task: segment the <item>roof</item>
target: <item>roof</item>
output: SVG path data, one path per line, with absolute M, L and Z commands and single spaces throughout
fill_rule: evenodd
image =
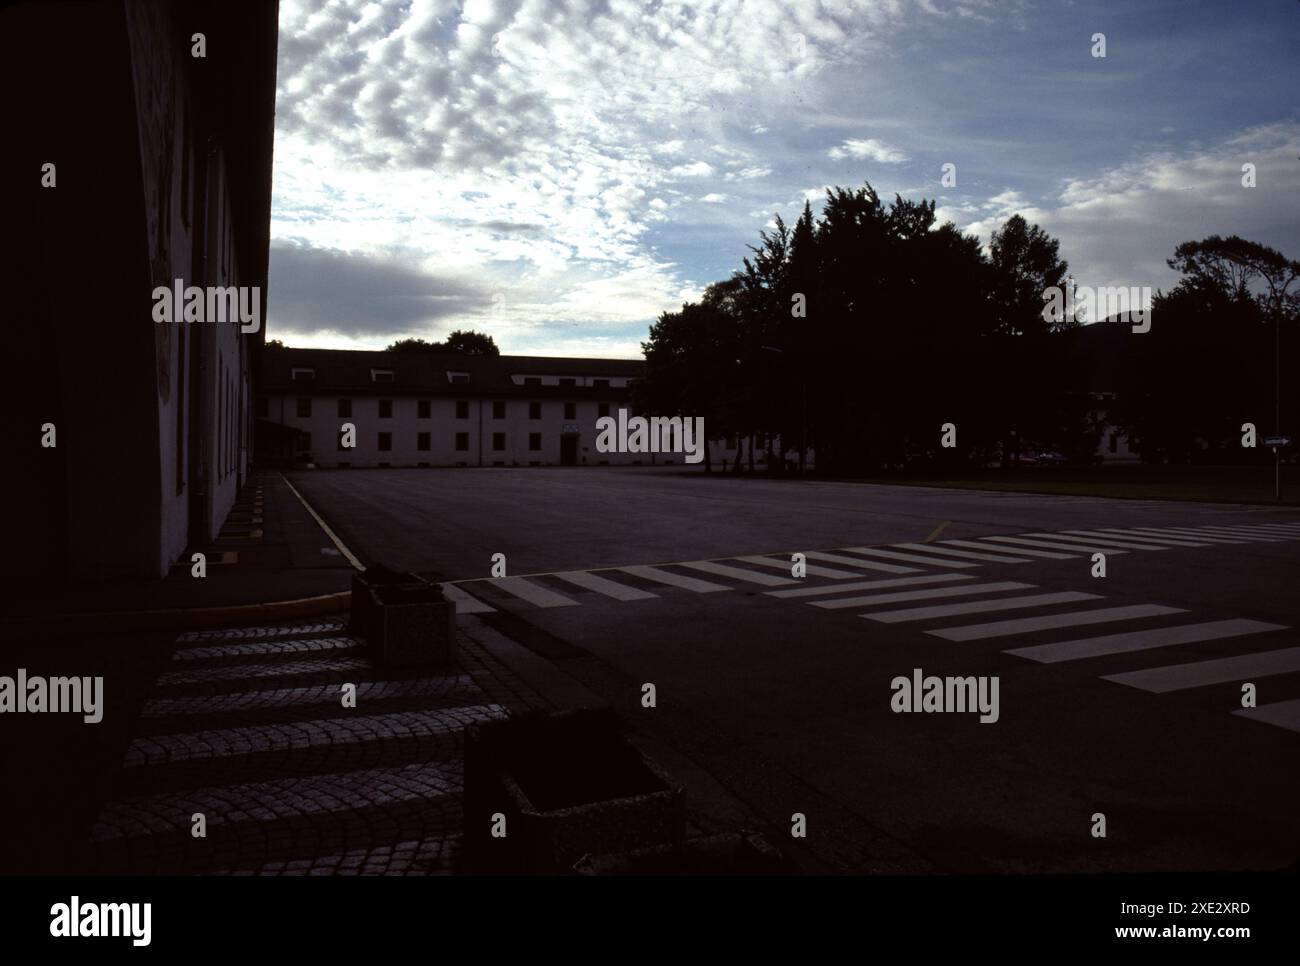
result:
M 267 347 L 261 362 L 257 389 L 263 392 L 301 392 L 305 385 L 292 379 L 293 368 L 309 368 L 315 371 L 312 386 L 318 391 L 363 395 L 531 395 L 584 392 L 582 387 L 518 386 L 511 380 L 511 375 L 546 375 L 603 378 L 640 378 L 645 362 L 635 359 L 594 359 L 524 356 L 487 356 L 442 352 L 344 350 Z M 377 383 L 372 379 L 371 369 L 392 369 L 394 381 Z M 448 372 L 469 373 L 469 385 L 450 382 Z M 627 392 L 621 389 L 600 389 L 602 394 Z

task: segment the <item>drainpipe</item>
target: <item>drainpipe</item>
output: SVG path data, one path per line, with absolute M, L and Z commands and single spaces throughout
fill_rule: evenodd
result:
M 481 397 L 478 401 L 478 431 L 477 435 L 478 439 L 478 466 L 483 467 L 483 435 L 482 431 L 483 415 L 482 411 L 483 405 L 483 401 Z

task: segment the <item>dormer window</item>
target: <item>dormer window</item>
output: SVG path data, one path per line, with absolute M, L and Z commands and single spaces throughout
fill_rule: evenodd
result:
M 387 369 L 371 368 L 371 378 L 373 383 L 394 383 L 394 373 L 392 369 Z
M 296 383 L 307 382 L 313 382 L 315 378 L 315 372 L 313 368 L 299 367 L 293 367 L 291 370 L 291 381 Z
M 454 371 L 447 371 L 447 377 L 449 382 L 455 384 L 468 384 L 470 381 L 470 375 L 468 372 Z

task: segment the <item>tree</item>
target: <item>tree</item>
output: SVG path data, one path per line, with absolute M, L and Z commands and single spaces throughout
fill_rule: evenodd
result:
M 1294 322 L 1296 297 L 1300 292 L 1288 294 L 1289 286 L 1300 277 L 1300 262 L 1288 259 L 1279 251 L 1234 235 L 1224 238 L 1214 235 L 1197 242 L 1184 242 L 1176 248 L 1174 258 L 1167 260 L 1167 265 L 1192 279 L 1203 281 L 1232 299 L 1253 298 L 1269 320 L 1285 316 L 1289 310 Z M 1263 292 L 1251 293 L 1251 286 L 1262 286 Z
M 492 336 L 471 330 L 455 330 L 447 337 L 444 344 L 447 351 L 470 355 L 499 356 L 500 352 Z
M 387 347 L 385 351 L 410 353 L 442 351 L 443 347 L 438 343 L 432 343 L 420 338 L 408 338 L 395 341 Z
M 997 231 L 993 233 L 990 245 L 990 260 L 995 280 L 994 295 L 1000 331 L 1012 335 L 1064 329 L 1077 324 L 1075 320 L 1063 318 L 1050 324 L 1043 319 L 1044 293 L 1048 288 L 1064 288 L 1068 264 L 1059 258 L 1059 242 L 1049 236 L 1036 225 L 1030 226 L 1021 215 L 1015 214 Z
M 1300 314 L 1290 288 L 1300 274 L 1300 264 L 1271 248 L 1234 235 L 1224 238 L 1216 235 L 1178 245 L 1167 264 L 1184 275 L 1170 293 L 1157 293 L 1152 306 L 1152 329 L 1136 344 L 1136 377 L 1121 401 L 1120 419 L 1145 459 L 1175 462 L 1197 461 L 1236 462 L 1268 452 L 1261 447 L 1253 452 L 1240 446 L 1241 424 L 1254 423 L 1261 434 L 1270 426 L 1276 433 L 1285 419 L 1294 422 L 1300 414 L 1300 399 L 1281 390 L 1282 331 L 1293 332 Z
M 492 336 L 471 330 L 464 331 L 456 330 L 451 333 L 443 343 L 430 342 L 421 338 L 409 338 L 398 340 L 389 345 L 386 351 L 423 353 L 427 352 L 456 353 L 470 355 L 496 356 L 500 354 Z
M 641 344 L 646 360 L 645 375 L 635 385 L 635 403 L 639 409 L 658 415 L 700 416 L 705 419 L 706 439 L 715 439 L 735 431 L 736 408 L 734 404 L 738 370 L 737 351 L 738 320 L 735 314 L 734 283 L 720 283 L 707 288 L 700 303 L 685 303 L 679 312 L 664 312 L 650 328 L 648 340 Z M 705 472 L 713 471 L 709 448 L 705 445 Z

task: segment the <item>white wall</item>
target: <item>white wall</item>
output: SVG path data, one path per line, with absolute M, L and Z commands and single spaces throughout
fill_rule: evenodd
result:
M 493 400 L 468 397 L 468 419 L 457 419 L 455 399 L 442 397 L 430 398 L 430 418 L 419 419 L 417 397 L 392 396 L 392 418 L 379 418 L 379 397 L 352 397 L 352 417 L 337 416 L 337 396 L 312 395 L 310 384 L 303 384 L 303 394 L 268 397 L 268 419 L 311 434 L 310 452 L 315 465 L 332 468 L 344 462 L 354 467 L 373 467 L 385 462 L 393 466 L 416 466 L 423 462 L 434 466 L 561 465 L 561 434 L 565 424 L 576 424 L 579 431 L 577 465 L 684 464 L 683 453 L 598 453 L 595 444 L 600 401 L 574 401 L 574 419 L 565 419 L 563 400 L 540 400 L 541 419 L 529 419 L 529 399 L 506 399 L 503 419 L 493 418 Z M 356 426 L 356 449 L 338 451 L 337 436 L 346 421 Z M 736 448 L 727 448 L 723 441 L 711 441 L 710 452 L 715 464 L 736 458 Z M 311 399 L 311 416 L 297 417 L 297 399 Z M 380 431 L 391 433 L 392 450 L 382 453 L 378 447 Z M 428 452 L 417 449 L 417 433 L 430 433 L 430 448 Z M 493 434 L 505 433 L 505 450 L 493 450 Z M 541 433 L 541 450 L 529 450 L 530 433 Z M 467 433 L 467 450 L 455 449 L 457 433 Z M 608 414 L 616 418 L 620 404 L 610 401 Z

